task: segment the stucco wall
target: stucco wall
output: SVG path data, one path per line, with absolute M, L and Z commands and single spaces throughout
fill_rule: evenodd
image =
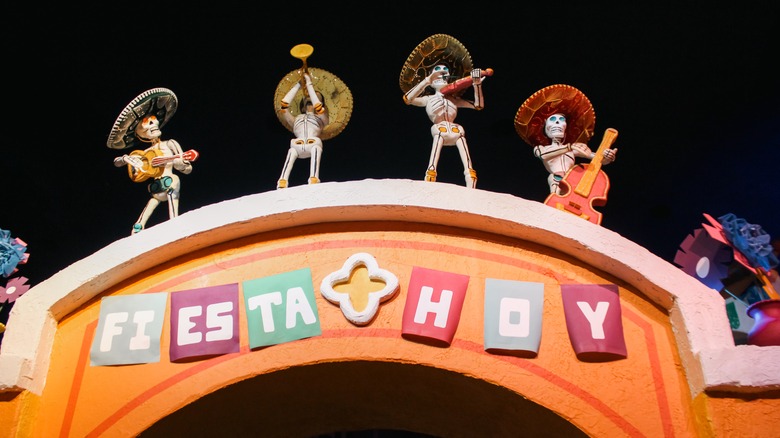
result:
M 158 417 L 147 412 L 173 412 L 195 398 L 252 377 L 303 365 L 356 360 L 413 362 L 470 376 L 505 387 L 557 413 L 584 430 L 653 436 L 657 433 L 681 435 L 699 422 L 698 431 L 726 428 L 731 422 L 720 417 L 723 406 L 744 407 L 745 393 L 756 394 L 750 404 L 777 406 L 760 395 L 780 388 L 780 375 L 774 370 L 780 359 L 780 347 L 734 346 L 722 300 L 714 291 L 614 232 L 533 201 L 445 184 L 395 180 L 367 180 L 296 187 L 232 200 L 195 210 L 115 243 L 64 270 L 29 291 L 14 306 L 0 355 L 0 386 L 7 398 L 0 405 L 0 418 L 17 422 L 19 431 L 62 431 L 64 422 L 76 436 L 110 423 L 112 430 L 134 430 Z M 318 298 L 325 336 L 256 351 L 243 350 L 238 356 L 182 365 L 162 360 L 157 366 L 95 367 L 83 366 L 102 295 L 178 290 L 251 278 L 297 267 L 311 267 L 315 285 L 351 254 L 367 250 L 398 274 L 401 286 L 407 284 L 409 268 L 417 265 L 467 273 L 473 278 L 456 344 L 444 350 L 400 339 L 398 328 L 403 299 L 396 298 L 380 310 L 380 318 L 368 327 L 357 328 L 346 321 L 334 305 Z M 539 358 L 528 359 L 491 355 L 481 351 L 480 282 L 489 277 L 545 282 L 545 324 Z M 572 356 L 560 310 L 559 284 L 567 282 L 618 283 L 629 349 L 628 359 L 602 364 L 583 363 Z M 609 394 L 603 383 L 616 381 L 633 390 Z M 108 380 L 122 396 L 109 403 L 103 387 Z M 76 414 L 91 405 L 106 410 L 102 415 L 82 417 Z M 155 396 L 143 399 L 149 388 L 176 381 Z M 203 386 L 197 391 L 176 388 L 202 379 Z M 651 406 L 652 415 L 630 412 L 638 406 Z M 37 416 L 34 428 L 24 421 Z M 733 395 L 710 397 L 709 391 Z M 122 403 L 144 399 L 138 406 Z M 202 368 L 202 374 L 184 370 Z

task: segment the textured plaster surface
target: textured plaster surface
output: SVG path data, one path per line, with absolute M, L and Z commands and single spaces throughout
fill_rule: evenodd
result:
M 264 232 L 317 223 L 355 221 L 397 221 L 446 225 L 489 232 L 529 241 L 557 250 L 616 277 L 640 290 L 649 300 L 669 311 L 691 390 L 695 395 L 706 390 L 746 393 L 780 389 L 780 347 L 735 346 L 721 297 L 681 270 L 614 232 L 543 204 L 509 195 L 447 184 L 405 180 L 364 180 L 301 186 L 237 198 L 183 213 L 178 217 L 117 241 L 75 263 L 34 287 L 14 304 L 0 353 L 0 392 L 28 390 L 39 395 L 44 387 L 58 321 L 117 283 L 178 256 L 219 243 Z

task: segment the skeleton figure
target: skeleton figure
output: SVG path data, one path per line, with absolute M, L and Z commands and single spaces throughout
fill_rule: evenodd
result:
M 596 155 L 586 144 L 578 142 L 567 144 L 563 143 L 567 126 L 566 118 L 563 114 L 557 113 L 548 117 L 545 121 L 545 134 L 552 142 L 548 145 L 538 145 L 534 147 L 534 155 L 541 160 L 549 173 L 548 182 L 551 193 L 562 195 L 559 184 L 565 175 L 576 163 L 576 157 L 592 160 Z M 617 148 L 604 150 L 604 159 L 601 163 L 605 165 L 615 161 Z
M 279 111 L 292 129 L 295 136 L 290 142 L 290 146 L 280 178 L 277 183 L 277 189 L 287 188 L 289 177 L 296 159 L 301 158 L 310 158 L 310 175 L 307 184 L 315 184 L 320 182 L 319 173 L 323 144 L 320 135 L 329 122 L 329 117 L 327 109 L 323 104 L 322 95 L 314 89 L 311 77 L 308 73 L 303 73 L 306 87 L 306 98 L 301 100 L 300 114 L 294 117 L 289 111 L 289 106 L 302 86 L 300 82 L 295 83 L 281 101 Z
M 434 67 L 429 75 L 408 91 L 404 96 L 404 103 L 425 108 L 428 116 L 432 123 L 431 132 L 433 139 L 432 149 L 426 174 L 425 181 L 436 181 L 438 160 L 443 146 L 456 146 L 464 167 L 465 185 L 470 188 L 475 188 L 477 180 L 476 172 L 473 168 L 463 127 L 454 122 L 459 108 L 469 108 L 479 110 L 483 108 L 482 82 L 484 78 L 480 69 L 473 69 L 471 73 L 474 90 L 474 101 L 472 102 L 453 94 L 442 95 L 441 91 L 448 83 L 449 75 L 449 69 L 446 65 L 440 64 Z M 435 90 L 434 94 L 428 95 L 422 95 L 428 85 Z
M 152 179 L 148 186 L 148 191 L 152 195 L 132 229 L 131 235 L 142 231 L 155 208 L 162 202 L 168 202 L 169 219 L 178 216 L 178 212 L 180 189 L 180 178 L 173 173 L 173 169 L 188 175 L 192 170 L 192 164 L 186 159 L 181 147 L 176 140 L 161 140 L 160 122 L 155 115 L 147 115 L 136 126 L 134 132 L 137 139 L 151 145 L 141 153 L 137 154 L 123 155 L 114 159 L 114 166 L 121 167 L 126 165 L 130 166 L 131 173 L 138 172 L 148 172 L 149 162 L 145 162 L 143 157 L 161 157 L 165 163 L 161 175 Z

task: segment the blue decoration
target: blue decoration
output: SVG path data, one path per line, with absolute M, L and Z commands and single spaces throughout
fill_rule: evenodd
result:
M 11 238 L 10 231 L 0 229 L 0 273 L 5 278 L 6 278 L 15 272 L 17 265 L 26 261 L 25 252 L 27 246 L 15 238 Z
M 729 213 L 717 218 L 722 226 L 725 236 L 733 246 L 736 249 L 744 255 L 753 268 L 761 268 L 766 272 L 778 266 L 780 262 L 774 253 L 771 243 L 771 236 L 764 231 L 760 225 L 751 224 L 731 213 Z

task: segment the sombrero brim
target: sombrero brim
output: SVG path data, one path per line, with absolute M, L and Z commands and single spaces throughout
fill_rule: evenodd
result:
M 444 34 L 436 34 L 427 38 L 417 45 L 408 57 L 402 68 L 399 79 L 400 88 L 404 94 L 428 76 L 431 69 L 438 64 L 446 64 L 449 68 L 452 79 L 459 79 L 472 72 L 473 66 L 469 52 L 458 40 L 451 36 Z M 457 95 L 461 94 L 466 90 L 461 90 Z
M 323 95 L 323 104 L 328 111 L 329 121 L 320 135 L 321 140 L 327 140 L 341 133 L 350 120 L 353 107 L 353 100 L 351 92 L 344 82 L 335 75 L 323 69 L 308 67 L 307 71 L 311 77 L 314 88 Z M 274 105 L 278 119 L 289 131 L 293 133 L 293 126 L 287 122 L 279 110 L 282 100 L 287 93 L 302 77 L 300 70 L 293 70 L 286 75 L 277 86 L 274 97 Z M 306 97 L 302 88 L 289 104 L 289 111 L 294 117 L 300 114 L 300 101 Z
M 581 91 L 574 87 L 562 84 L 548 86 L 536 92 L 522 104 L 515 115 L 514 124 L 517 133 L 525 142 L 532 146 L 549 144 L 550 140 L 544 133 L 546 120 L 550 115 L 558 113 L 563 114 L 567 120 L 567 126 L 564 143 L 578 142 L 587 143 L 593 135 L 595 127 L 595 113 L 590 101 Z
M 125 149 L 133 147 L 138 140 L 134 132 L 137 125 L 146 115 L 155 115 L 159 121 L 161 128 L 165 125 L 175 113 L 178 105 L 177 97 L 171 90 L 164 88 L 155 88 L 143 92 L 131 101 L 122 111 L 115 122 L 108 137 L 107 146 L 112 149 Z

